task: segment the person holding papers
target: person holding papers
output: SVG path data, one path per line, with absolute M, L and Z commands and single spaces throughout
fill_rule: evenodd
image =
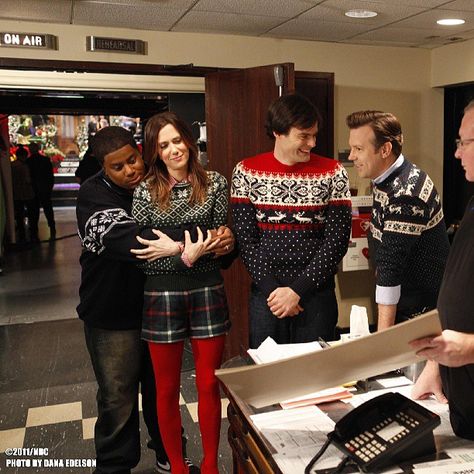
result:
M 415 399 L 425 399 L 433 393 L 440 402 L 449 401 L 450 419 L 455 435 L 474 440 L 474 404 L 473 400 L 474 386 L 474 293 L 472 289 L 474 278 L 474 196 L 468 204 L 463 219 L 454 239 L 447 264 L 438 300 L 438 309 L 443 329 L 441 336 L 418 339 L 411 343 L 420 356 L 428 358 L 426 366 L 415 385 L 412 394 Z M 459 131 L 459 138 L 456 142 L 457 148 L 454 156 L 461 161 L 467 181 L 474 182 L 474 99 L 466 107 Z
M 350 149 L 349 160 L 353 162 L 359 177 L 373 179 L 373 204 L 370 228 L 368 235 L 370 260 L 375 267 L 376 277 L 376 301 L 378 305 L 378 330 L 384 329 L 435 307 L 449 249 L 449 244 L 439 195 L 431 179 L 426 173 L 406 159 L 402 153 L 403 137 L 400 122 L 393 114 L 379 111 L 366 110 L 352 113 L 345 119 L 350 131 L 349 141 Z

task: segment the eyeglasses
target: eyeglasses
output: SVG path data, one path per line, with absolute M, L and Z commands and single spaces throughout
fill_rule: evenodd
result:
M 471 143 L 474 142 L 474 138 L 470 138 L 472 139 L 457 139 L 455 140 L 455 144 L 457 149 L 462 149 L 464 148 Z

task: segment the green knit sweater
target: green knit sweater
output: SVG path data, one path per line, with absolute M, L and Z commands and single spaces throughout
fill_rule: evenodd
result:
M 137 223 L 158 228 L 193 224 L 209 229 L 216 229 L 220 226 L 226 224 L 228 204 L 227 187 L 226 179 L 216 172 L 207 171 L 209 183 L 208 194 L 204 203 L 191 206 L 189 200 L 192 189 L 190 183 L 178 183 L 171 189 L 170 206 L 165 210 L 161 209 L 153 202 L 146 182 L 142 182 L 135 190 L 133 199 L 132 214 Z M 145 290 L 183 290 L 215 285 L 222 281 L 220 270 L 220 260 L 206 254 L 198 260 L 190 269 L 181 262 L 180 256 L 174 257 L 165 257 L 140 265 L 147 277 Z

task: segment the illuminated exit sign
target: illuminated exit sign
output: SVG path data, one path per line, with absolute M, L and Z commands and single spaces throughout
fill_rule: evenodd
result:
M 0 32 L 0 46 L 4 47 L 23 48 L 46 49 L 50 49 L 57 50 L 57 37 L 49 34 L 33 33 L 24 33 L 4 32 Z

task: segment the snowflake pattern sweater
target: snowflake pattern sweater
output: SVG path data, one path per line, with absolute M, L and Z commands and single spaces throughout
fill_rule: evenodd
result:
M 170 205 L 168 209 L 162 210 L 153 202 L 146 182 L 142 182 L 136 189 L 133 196 L 132 215 L 139 224 L 152 226 L 156 228 L 184 225 L 196 225 L 204 229 L 216 229 L 220 226 L 226 224 L 228 204 L 226 179 L 216 172 L 208 171 L 209 184 L 207 197 L 204 203 L 190 206 L 189 199 L 192 191 L 190 182 L 175 184 L 171 190 Z M 216 259 L 209 255 L 204 255 L 190 268 L 186 267 L 181 261 L 179 257 L 164 257 L 151 262 L 144 263 L 141 267 L 147 277 L 146 288 L 173 290 L 180 290 L 200 287 L 217 283 L 223 281 L 220 273 L 221 259 Z
M 401 285 L 401 295 L 408 294 L 412 291 L 439 291 L 449 248 L 440 197 L 430 177 L 416 166 L 405 159 L 402 165 L 379 184 L 374 184 L 374 198 L 369 238 L 369 247 L 370 257 L 376 268 L 376 281 L 378 286 L 387 287 L 395 287 Z
M 269 152 L 245 160 L 237 164 L 232 177 L 231 200 L 233 219 L 242 259 L 253 280 L 267 297 L 277 287 L 288 286 L 301 296 L 310 291 L 333 287 L 338 265 L 347 250 L 351 226 L 351 204 L 347 172 L 337 161 L 312 154 L 309 162 L 289 166 L 281 163 Z

